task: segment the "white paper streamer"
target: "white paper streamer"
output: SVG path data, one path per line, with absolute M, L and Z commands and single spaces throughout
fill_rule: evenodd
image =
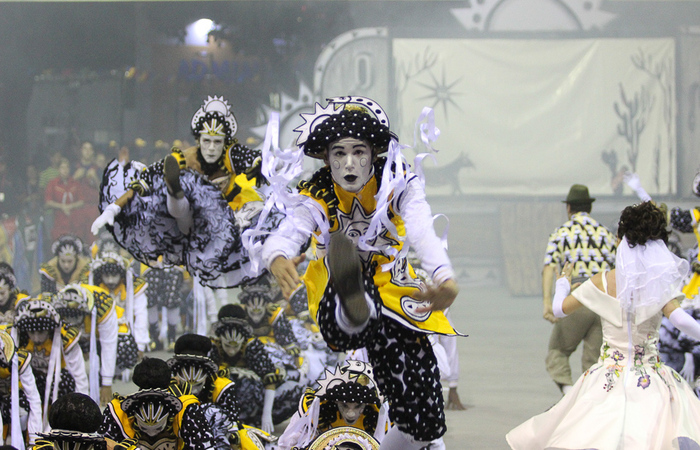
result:
M 97 305 L 93 304 L 91 315 L 90 344 L 89 355 L 90 355 L 89 368 L 89 384 L 90 396 L 99 406 L 100 402 L 100 393 L 99 389 L 100 381 L 99 377 L 100 375 L 100 359 L 98 355 L 97 348 L 96 328 L 97 326 Z M 84 292 L 83 295 L 91 295 Z
M 294 218 L 294 208 L 304 205 L 311 214 L 321 234 L 316 239 L 322 244 L 327 243 L 329 226 L 323 207 L 312 199 L 291 191 L 289 185 L 301 174 L 304 154 L 300 148 L 280 150 L 279 145 L 279 113 L 272 112 L 269 119 L 262 150 L 262 174 L 270 184 L 271 191 L 260 214 L 256 227 L 246 230 L 242 234 L 243 242 L 250 256 L 251 262 L 251 272 L 256 273 L 262 260 L 262 242 L 258 238 L 272 232 L 263 229 L 263 225 L 274 208 L 289 218 Z M 288 227 L 288 232 L 300 232 L 310 235 L 317 230 L 298 230 L 290 229 L 295 226 L 293 220 L 284 220 L 280 225 L 280 229 L 274 232 L 283 234 Z
M 11 433 L 11 445 L 20 450 L 24 450 L 25 449 L 21 426 L 19 408 L 19 373 L 17 349 L 17 341 L 18 343 L 16 327 L 11 327 L 11 335 L 12 339 L 15 344 L 15 351 L 12 358 L 11 373 L 11 409 L 10 413 L 11 421 L 10 427 Z M 0 430 L 3 430 L 2 418 L 0 413 Z M 31 370 L 31 368 L 27 368 L 27 370 Z

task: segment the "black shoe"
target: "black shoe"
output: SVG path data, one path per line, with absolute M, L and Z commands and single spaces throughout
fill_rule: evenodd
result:
M 168 348 L 170 352 L 170 350 L 171 344 L 174 352 L 174 346 L 177 339 L 178 338 L 177 333 L 177 326 L 175 325 L 170 325 L 169 323 L 168 328 L 167 334 L 168 342 Z
M 149 347 L 151 351 L 159 351 L 163 350 L 163 344 L 159 338 L 159 323 L 149 324 L 149 332 L 151 340 Z
M 331 236 L 328 252 L 328 262 L 330 273 L 330 280 L 341 302 L 342 307 L 350 322 L 354 325 L 362 325 L 368 320 L 370 311 L 365 298 L 362 273 L 362 264 L 355 246 L 351 240 L 341 233 L 336 233 Z
M 167 155 L 164 161 L 164 166 L 163 170 L 165 182 L 169 193 L 177 199 L 180 199 L 184 197 L 184 192 L 182 189 L 180 182 L 180 167 L 176 158 L 171 155 Z

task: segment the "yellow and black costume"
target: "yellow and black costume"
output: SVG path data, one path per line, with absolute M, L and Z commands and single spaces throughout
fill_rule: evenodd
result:
M 52 245 L 51 251 L 54 257 L 42 265 L 39 271 L 41 278 L 41 286 L 42 292 L 46 292 L 55 293 L 67 285 L 76 283 L 87 282 L 90 268 L 90 259 L 84 253 L 82 241 L 77 236 L 65 235 L 58 238 Z M 67 256 L 75 258 L 75 265 L 70 273 L 66 273 L 60 268 L 59 259 Z
M 358 361 L 350 361 L 335 367 L 333 371 L 326 370 L 323 376 L 317 380 L 318 388 L 308 388 L 299 402 L 298 411 L 290 421 L 284 433 L 277 442 L 281 450 L 287 450 L 291 448 L 305 448 L 320 435 L 332 429 L 343 427 L 350 427 L 361 430 L 373 436 L 380 442 L 391 424 L 388 422 L 387 407 L 382 410 L 382 399 L 372 375 L 372 368 L 369 364 Z M 361 412 L 350 424 L 338 406 L 338 402 L 353 403 L 363 408 Z
M 301 134 L 297 142 L 307 156 L 323 160 L 331 144 L 343 138 L 353 138 L 369 144 L 375 157 L 370 178 L 356 193 L 347 191 L 334 181 L 329 165 L 318 170 L 310 180 L 299 183 L 301 197 L 295 205 L 288 205 L 290 210 L 278 233 L 267 238 L 261 255 L 267 268 L 278 255 L 289 259 L 297 255 L 310 236 L 317 258 L 311 261 L 302 279 L 308 294 L 309 311 L 318 323 L 325 340 L 333 350 L 348 350 L 366 347 L 380 389 L 391 403 L 391 418 L 398 428 L 418 441 L 432 441 L 442 436 L 446 430 L 443 399 L 436 359 L 428 338 L 428 333 L 457 334 L 441 310 L 418 314 L 415 309 L 424 305 L 411 297 L 421 285 L 406 257 L 409 245 L 414 248 L 436 285 L 455 277 L 442 242 L 435 234 L 432 224 L 432 214 L 426 200 L 422 180 L 404 165 L 399 145 L 383 110 L 373 100 L 357 97 L 330 98 L 326 109 L 317 104 L 315 114 L 301 114 L 306 123 L 297 129 Z M 357 246 L 362 266 L 365 297 L 372 306 L 369 322 L 353 333 L 339 326 L 336 310 L 340 310 L 338 297 L 329 279 L 327 245 L 333 233 L 343 233 Z M 388 151 L 388 158 L 375 156 Z
M 35 299 L 26 299 L 19 303 L 15 325 L 19 332 L 19 348 L 32 355 L 31 364 L 36 380 L 36 385 L 45 407 L 54 399 L 71 392 L 89 393 L 88 379 L 85 368 L 85 364 L 79 344 L 81 331 L 76 327 L 61 324 L 60 317 L 51 304 L 43 300 Z M 30 331 L 47 331 L 47 338 L 42 342 L 33 341 L 29 336 Z
M 147 167 L 135 161 L 122 166 L 115 160 L 106 167 L 101 189 L 100 211 L 104 211 L 130 189 L 138 193 L 120 211 L 110 228 L 116 241 L 142 263 L 152 265 L 162 256 L 164 265 L 186 266 L 188 272 L 200 279 L 203 284 L 216 288 L 231 287 L 256 279 L 262 272 L 252 265 L 241 241 L 241 232 L 256 222 L 264 199 L 258 187 L 264 182 L 258 168 L 250 170 L 259 152 L 240 145 L 234 137 L 237 127 L 235 118 L 224 98 L 209 97 L 193 117 L 191 127 L 194 136 L 198 141 L 201 134 L 224 136 L 224 149 L 218 161 L 211 163 L 205 161 L 198 146 L 183 150 L 176 149 L 164 160 Z M 164 174 L 166 159 L 174 157 L 179 166 L 179 182 L 191 216 L 189 230 L 180 230 L 178 219 L 168 212 L 168 190 Z M 266 228 L 272 230 L 281 218 L 279 214 L 268 216 Z
M 28 298 L 28 295 L 17 288 L 17 279 L 11 266 L 6 263 L 0 263 L 0 283 L 4 283 L 5 287 L 0 284 L 0 289 L 4 289 L 6 294 L 0 294 L 0 326 L 9 326 L 13 324 L 15 316 L 15 311 L 18 303 L 23 299 Z

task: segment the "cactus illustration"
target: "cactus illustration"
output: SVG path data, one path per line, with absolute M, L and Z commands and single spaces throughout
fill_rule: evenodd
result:
M 646 126 L 649 112 L 652 108 L 654 103 L 654 98 L 650 94 L 647 88 L 642 86 L 639 92 L 635 93 L 632 98 L 629 98 L 622 84 L 620 82 L 620 90 L 621 102 L 615 102 L 614 107 L 616 113 L 620 119 L 617 129 L 619 135 L 625 138 L 629 145 L 627 152 L 628 159 L 632 171 L 636 173 L 636 166 L 639 153 L 639 143 L 640 137 Z

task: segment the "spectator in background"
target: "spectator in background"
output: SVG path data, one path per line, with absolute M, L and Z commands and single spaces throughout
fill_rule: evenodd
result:
M 90 226 L 95 217 L 99 214 L 98 208 L 99 196 L 98 186 L 101 180 L 101 172 L 102 168 L 97 165 L 95 161 L 95 153 L 93 145 L 86 140 L 81 146 L 80 151 L 80 159 L 75 166 L 75 170 L 72 177 L 81 184 L 81 193 L 84 204 L 76 210 L 74 214 L 73 223 L 77 228 L 79 237 L 87 244 L 91 243 L 95 238 L 89 231 Z
M 74 179 L 81 182 L 87 186 L 90 186 L 96 189 L 100 182 L 99 175 L 99 168 L 95 162 L 95 153 L 93 145 L 87 141 L 81 145 L 80 152 L 80 158 L 76 165 L 73 174 Z
M 24 178 L 20 184 L 21 191 L 19 194 L 19 200 L 22 208 L 34 213 L 38 212 L 43 203 L 42 197 L 43 191 L 40 187 L 40 179 L 37 167 L 34 163 L 31 163 L 26 166 Z
M 62 158 L 58 167 L 59 176 L 50 181 L 46 187 L 45 192 L 45 207 L 54 211 L 54 219 L 51 231 L 51 236 L 52 240 L 56 240 L 60 235 L 73 233 L 82 239 L 88 238 L 92 239 L 89 232 L 89 227 L 84 230 L 77 227 L 76 222 L 81 223 L 80 218 L 77 218 L 76 209 L 83 207 L 85 203 L 82 196 L 82 188 L 81 184 L 70 176 L 70 163 L 66 158 Z
M 105 154 L 101 152 L 97 152 L 95 155 L 95 166 L 98 167 L 98 179 L 101 179 L 102 174 L 107 164 L 107 159 Z
M 41 189 L 45 189 L 49 182 L 59 176 L 59 167 L 60 163 L 63 158 L 62 153 L 56 149 L 52 149 L 50 155 L 50 166 L 45 169 L 40 173 L 39 178 L 39 186 Z

